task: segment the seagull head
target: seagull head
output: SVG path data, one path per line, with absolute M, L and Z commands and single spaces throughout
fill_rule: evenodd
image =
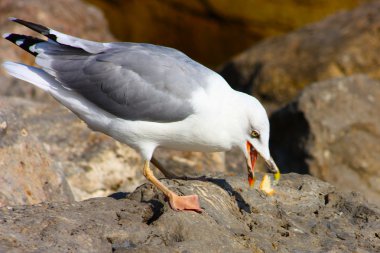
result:
M 244 121 L 240 122 L 242 131 L 241 132 L 242 138 L 239 138 L 239 146 L 246 158 L 248 174 L 248 181 L 250 186 L 253 187 L 255 180 L 254 169 L 258 154 L 264 159 L 268 169 L 270 172 L 275 174 L 275 182 L 278 182 L 280 175 L 279 170 L 276 164 L 270 154 L 269 146 L 270 126 L 268 116 L 262 104 L 254 97 L 244 94 L 242 101 L 242 110 Z

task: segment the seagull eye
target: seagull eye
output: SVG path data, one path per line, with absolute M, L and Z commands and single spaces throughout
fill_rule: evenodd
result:
M 252 138 L 259 138 L 260 136 L 259 132 L 256 130 L 252 130 L 250 135 L 251 135 Z

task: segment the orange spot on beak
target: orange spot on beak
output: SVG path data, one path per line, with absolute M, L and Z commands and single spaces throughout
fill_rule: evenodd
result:
M 254 177 L 250 177 L 252 176 L 248 175 L 248 180 L 250 188 L 253 188 L 254 186 L 254 182 L 255 184 L 256 178 Z

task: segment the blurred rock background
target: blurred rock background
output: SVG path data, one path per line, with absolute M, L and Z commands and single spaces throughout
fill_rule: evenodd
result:
M 228 60 L 234 55 L 239 53 L 265 38 L 286 33 L 309 23 L 317 21 L 330 14 L 345 9 L 351 9 L 367 1 L 359 0 L 336 1 L 320 0 L 311 1 L 307 0 L 302 1 L 292 0 L 277 1 L 255 0 L 192 0 L 188 1 L 174 0 L 114 0 L 110 1 L 104 0 L 85 0 L 99 7 L 103 11 L 109 23 L 111 31 L 118 40 L 127 41 L 146 42 L 174 47 L 186 53 L 196 60 L 210 67 L 215 67 Z
M 101 41 L 132 41 L 159 44 L 180 49 L 196 60 L 220 72 L 234 88 L 251 94 L 263 101 L 271 117 L 272 133 L 271 152 L 283 171 L 311 174 L 347 190 L 358 190 L 364 193 L 371 202 L 380 204 L 380 166 L 378 142 L 380 135 L 379 109 L 380 45 L 380 1 L 350 1 L 304 0 L 268 1 L 196 0 L 189 1 L 167 0 L 163 1 L 111 0 L 66 0 L 54 1 L 32 0 L 1 0 L 0 5 L 0 33 L 9 32 L 35 34 L 23 27 L 7 21 L 7 17 L 13 16 L 46 25 L 62 32 L 87 39 Z M 73 198 L 80 200 L 97 196 L 105 196 L 117 191 L 131 191 L 145 180 L 141 172 L 141 159 L 133 150 L 102 134 L 92 132 L 72 114 L 42 92 L 25 83 L 9 77 L 0 70 L 0 171 L 0 205 L 31 204 L 43 201 L 69 200 Z M 244 159 L 236 150 L 223 154 L 207 154 L 158 150 L 157 157 L 179 175 L 238 174 L 246 172 Z M 34 59 L 5 40 L 0 40 L 0 61 L 9 60 L 32 64 Z

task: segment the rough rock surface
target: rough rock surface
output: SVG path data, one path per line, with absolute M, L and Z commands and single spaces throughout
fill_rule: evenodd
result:
M 18 103 L 17 111 L 13 109 L 13 104 L 8 103 L 9 100 L 0 98 L 0 198 L 0 206 L 9 205 L 17 205 L 34 204 L 46 201 L 68 201 L 74 199 L 70 189 L 63 174 L 62 169 L 58 167 L 53 158 L 48 152 L 45 146 L 35 136 L 31 135 L 26 127 L 24 115 L 28 114 L 35 108 L 32 102 L 24 101 Z
M 116 190 L 123 190 L 130 191 L 143 182 L 143 176 L 140 169 L 141 163 L 139 155 L 131 149 L 114 141 L 114 140 L 102 134 L 96 133 L 92 131 L 72 113 L 60 106 L 48 104 L 43 104 L 29 101 L 24 99 L 11 97 L 1 97 L 2 105 L 1 110 L 9 130 L 13 130 L 14 126 L 19 124 L 21 128 L 25 130 L 29 136 L 42 145 L 51 158 L 51 162 L 49 165 L 52 169 L 57 168 L 63 172 L 67 179 L 76 198 L 79 200 L 93 196 L 104 196 Z M 38 158 L 34 153 L 20 154 L 13 150 L 7 152 L 14 151 L 12 157 L 23 155 L 31 161 Z M 20 139 L 18 141 L 20 145 L 29 145 L 28 140 Z M 4 160 L 7 158 L 2 156 L 0 160 Z M 9 115 L 14 115 L 14 117 L 9 117 Z M 4 138 L 0 138 L 1 143 Z
M 101 12 L 96 8 L 79 0 L 64 0 L 56 1 L 34 0 L 0 0 L 0 33 L 22 33 L 37 36 L 37 34 L 29 29 L 15 23 L 8 21 L 8 17 L 15 17 L 42 24 L 48 26 L 61 32 L 66 33 L 86 39 L 98 41 L 115 41 L 108 29 L 108 25 Z M 26 86 L 19 81 L 8 76 L 0 76 L 0 94 L 5 95 L 14 95 L 24 97 L 32 97 L 38 99 L 42 98 L 47 99 L 46 94 L 30 85 Z M 31 64 L 35 63 L 33 57 L 6 40 L 1 38 L 0 41 L 0 62 L 7 60 Z M 0 74 L 4 73 L 1 67 Z
M 194 212 L 176 212 L 170 209 L 162 194 L 149 184 L 143 185 L 125 199 L 97 198 L 81 202 L 65 203 L 47 203 L 31 206 L 4 207 L 0 209 L 0 252 L 166 252 L 354 252 L 380 252 L 380 209 L 370 205 L 356 193 L 342 194 L 332 186 L 313 177 L 294 174 L 284 175 L 281 185 L 276 187 L 277 194 L 270 197 L 255 189 L 248 189 L 247 182 L 240 177 L 230 177 L 226 179 L 211 178 L 206 181 L 163 180 L 171 188 L 179 193 L 189 194 L 194 192 L 199 195 L 203 212 L 199 214 Z
M 342 189 L 360 191 L 364 193 L 370 201 L 380 205 L 380 120 L 379 116 L 380 108 L 380 83 L 365 76 L 355 76 L 348 78 L 340 78 L 313 84 L 304 90 L 297 99 L 271 116 L 271 143 L 272 153 L 280 168 L 284 171 L 293 171 L 301 173 L 309 173 L 322 179 L 332 183 Z
M 290 101 L 299 91 L 312 82 L 356 74 L 364 73 L 380 79 L 380 35 L 379 31 L 380 23 L 380 1 L 375 1 L 372 3 L 363 5 L 351 11 L 341 12 L 329 17 L 324 20 L 283 36 L 268 39 L 254 46 L 250 49 L 240 54 L 221 68 L 221 73 L 231 85 L 240 90 L 257 95 L 269 102 L 280 104 Z
M 179 49 L 201 62 L 210 66 L 217 66 L 231 57 L 266 37 L 281 34 L 315 21 L 339 10 L 353 8 L 366 0 L 328 1 L 324 0 L 304 1 L 291 0 L 275 1 L 257 0 L 253 1 L 239 0 L 193 0 L 189 1 L 173 0 L 130 1 L 116 0 L 112 1 L 104 0 L 86 0 L 96 5 L 103 10 L 109 22 L 112 31 L 121 41 L 147 42 L 169 46 Z
M 91 197 L 106 196 L 115 191 L 131 191 L 146 180 L 142 174 L 142 162 L 139 154 L 127 146 L 118 142 L 103 134 L 97 133 L 91 130 L 72 113 L 60 106 L 49 104 L 36 103 L 19 98 L 5 97 L 0 97 L 1 104 L 0 109 L 0 143 L 3 147 L 0 157 L 0 165 L 5 168 L 7 164 L 16 162 L 13 166 L 18 168 L 20 180 L 28 181 L 28 177 L 23 179 L 23 171 L 17 162 L 16 156 L 25 159 L 24 163 L 29 167 L 39 171 L 39 175 L 52 170 L 63 171 L 77 200 L 81 200 Z M 178 175 L 199 176 L 211 172 L 225 172 L 224 155 L 220 153 L 212 155 L 188 152 L 184 153 L 162 150 L 157 150 L 157 157 L 163 165 Z M 21 129 L 27 133 L 28 137 L 18 138 L 16 147 L 12 142 L 20 133 Z M 40 150 L 43 157 L 36 156 L 35 152 L 26 152 L 33 149 Z M 45 156 L 49 160 L 40 166 Z M 14 182 L 11 187 L 15 188 L 20 187 Z M 156 170 L 156 176 L 161 175 Z M 2 165 L 1 161 L 8 161 Z M 15 159 L 9 159 L 10 155 Z M 13 202 L 21 204 L 25 202 Z M 50 167 L 50 169 L 40 169 Z M 0 193 L 4 189 L 0 188 Z

